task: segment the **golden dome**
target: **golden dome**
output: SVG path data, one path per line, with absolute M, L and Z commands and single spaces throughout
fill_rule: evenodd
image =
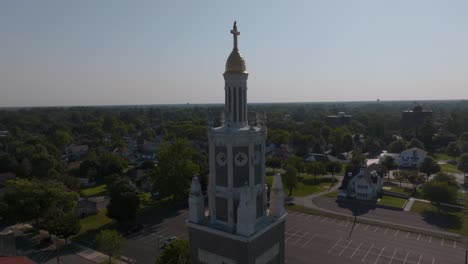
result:
M 246 71 L 246 67 L 245 62 L 242 56 L 237 48 L 234 48 L 227 60 L 225 69 L 225 73 L 245 73 Z
M 233 29 L 230 31 L 233 36 L 234 46 L 232 51 L 227 60 L 225 69 L 225 73 L 245 73 L 246 71 L 246 67 L 245 62 L 242 56 L 239 52 L 237 45 L 237 38 L 240 33 L 241 32 L 237 31 L 237 27 L 236 22 L 234 22 Z

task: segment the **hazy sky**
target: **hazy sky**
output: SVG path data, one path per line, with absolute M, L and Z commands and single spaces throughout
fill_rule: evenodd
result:
M 234 19 L 238 21 L 240 51 L 246 60 L 249 77 L 248 101 L 253 102 L 328 101 L 382 100 L 455 99 L 468 98 L 468 0 L 442 0 L 376 0 L 360 1 L 356 0 L 290 1 L 283 0 L 253 1 L 220 1 L 186 0 L 146 1 L 88 0 L 70 1 L 4 0 L 0 2 L 0 106 L 89 105 L 118 104 L 203 103 L 222 103 L 224 98 L 223 70 L 226 59 L 232 48 L 232 37 L 229 33 Z

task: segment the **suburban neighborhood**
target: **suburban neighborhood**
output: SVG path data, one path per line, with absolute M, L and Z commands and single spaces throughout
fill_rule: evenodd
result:
M 439 264 L 468 263 L 468 101 L 458 95 L 438 96 L 449 100 L 415 98 L 453 87 L 464 91 L 466 76 L 445 75 L 450 65 L 459 63 L 432 52 L 426 57 L 427 45 L 437 45 L 444 55 L 456 47 L 442 45 L 451 31 L 462 32 L 455 20 L 441 28 L 443 10 L 434 10 L 437 30 L 445 33 L 408 49 L 418 63 L 413 65 L 405 47 L 424 35 L 423 21 L 402 37 L 395 39 L 386 33 L 396 27 L 394 14 L 402 11 L 387 3 L 378 9 L 389 13 L 392 23 L 381 23 L 379 14 L 366 9 L 369 3 L 351 11 L 356 3 L 332 6 L 326 1 L 304 7 L 289 3 L 269 14 L 269 5 L 257 6 L 258 12 L 245 12 L 259 3 L 225 4 L 155 2 L 151 8 L 132 9 L 121 2 L 104 3 L 99 9 L 81 8 L 91 3 L 72 3 L 73 8 L 54 9 L 63 3 L 18 6 L 10 2 L 5 12 L 0 3 L 0 20 L 17 21 L 5 31 L 7 51 L 0 87 L 12 87 L 0 95 L 0 264 L 304 264 L 308 263 Z M 409 71 L 433 62 L 444 65 L 443 70 Z M 384 57 L 394 63 L 388 69 L 375 62 Z M 20 103 L 3 98 L 22 92 Z M 372 28 L 371 33 L 359 33 L 360 23 Z M 26 97 L 41 98 L 46 94 L 48 98 L 22 104 Z M 32 81 L 37 90 L 24 89 L 25 80 Z M 221 25 L 233 15 L 240 16 L 242 28 L 237 20 Z M 409 15 L 430 12 L 417 6 Z M 425 76 L 423 87 L 414 80 L 418 75 Z M 361 15 L 339 22 L 349 12 Z M 336 24 L 341 28 L 336 36 L 329 29 Z M 41 62 L 33 68 L 29 55 Z M 72 99 L 64 104 L 57 95 Z M 457 44 L 467 42 L 457 34 Z M 36 44 L 41 52 L 26 46 Z M 275 88 L 284 92 L 274 97 Z M 284 24 L 292 18 L 294 26 Z M 349 63 L 345 68 L 340 67 L 342 61 Z M 98 57 L 103 61 L 89 63 Z

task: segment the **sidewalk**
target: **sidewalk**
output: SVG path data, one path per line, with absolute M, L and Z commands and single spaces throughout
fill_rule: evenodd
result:
M 388 226 L 399 229 L 423 233 L 458 240 L 460 240 L 462 236 L 460 235 L 444 231 L 427 223 L 423 227 L 410 224 L 405 224 L 408 223 L 413 223 L 415 219 L 409 221 L 403 220 L 408 216 L 413 216 L 410 218 L 415 218 L 415 214 L 409 212 L 395 211 L 377 208 L 371 213 L 367 214 L 367 216 L 356 216 L 344 209 L 340 212 L 320 207 L 313 201 L 316 199 L 327 200 L 326 197 L 319 197 L 325 194 L 337 190 L 340 184 L 338 184 L 329 190 L 308 196 L 304 197 L 294 197 L 295 204 L 311 209 L 317 210 L 325 214 L 332 215 L 338 217 L 347 218 L 361 222 L 378 225 Z M 397 219 L 404 223 L 396 223 L 394 216 L 399 216 L 404 218 L 402 219 Z M 380 216 L 373 213 L 377 210 L 385 213 L 385 215 Z M 389 221 L 375 218 L 379 218 L 392 219 Z M 406 214 L 412 214 L 410 215 L 404 215 Z
M 109 260 L 109 256 L 102 253 L 89 248 L 82 245 L 78 244 L 75 243 L 76 246 L 80 248 L 75 254 L 89 261 L 96 263 L 102 263 Z M 117 259 L 113 259 L 112 263 L 119 264 L 128 264 L 125 262 L 121 261 Z

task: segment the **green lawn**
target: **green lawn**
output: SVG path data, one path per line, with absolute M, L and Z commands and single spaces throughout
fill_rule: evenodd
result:
M 336 183 L 331 183 L 331 179 L 317 176 L 316 180 L 314 176 L 305 174 L 301 174 L 301 177 L 298 176 L 299 179 L 302 178 L 302 180 L 298 181 L 297 188 L 293 190 L 292 195 L 299 197 L 306 196 L 323 191 L 328 189 Z M 266 181 L 269 186 L 271 186 L 273 181 L 273 176 L 267 176 Z M 285 194 L 288 196 L 289 192 L 283 184 Z
M 90 197 L 94 196 L 101 195 L 105 194 L 107 191 L 107 186 L 106 184 L 103 184 L 89 188 L 83 189 L 81 191 L 82 196 L 85 197 Z
M 396 193 L 408 195 L 411 194 L 412 190 L 410 189 L 397 186 L 384 186 L 384 190 L 386 191 L 390 191 Z
M 103 210 L 97 214 L 93 215 L 91 215 L 80 220 L 81 229 L 79 234 L 78 235 L 87 233 L 91 231 L 95 231 L 111 223 L 113 219 L 111 219 L 106 216 L 107 210 L 108 209 Z
M 451 164 L 447 164 L 449 163 L 445 164 L 442 164 L 440 165 L 442 172 L 449 173 L 459 173 L 459 174 L 463 173 L 462 171 L 458 170 L 456 166 Z
M 439 153 L 435 155 L 436 160 L 441 160 L 445 161 L 452 160 L 458 160 L 458 157 L 454 157 L 450 156 L 445 153 Z
M 401 208 L 405 205 L 406 201 L 406 199 L 395 197 L 383 195 L 382 198 L 379 199 L 378 204 L 390 206 Z
M 412 212 L 416 212 L 422 214 L 426 220 L 427 219 L 432 222 L 440 223 L 438 226 L 448 231 L 464 235 L 468 235 L 468 212 L 451 208 L 446 211 L 439 211 L 437 207 L 428 203 L 421 202 L 415 201 L 411 209 Z

